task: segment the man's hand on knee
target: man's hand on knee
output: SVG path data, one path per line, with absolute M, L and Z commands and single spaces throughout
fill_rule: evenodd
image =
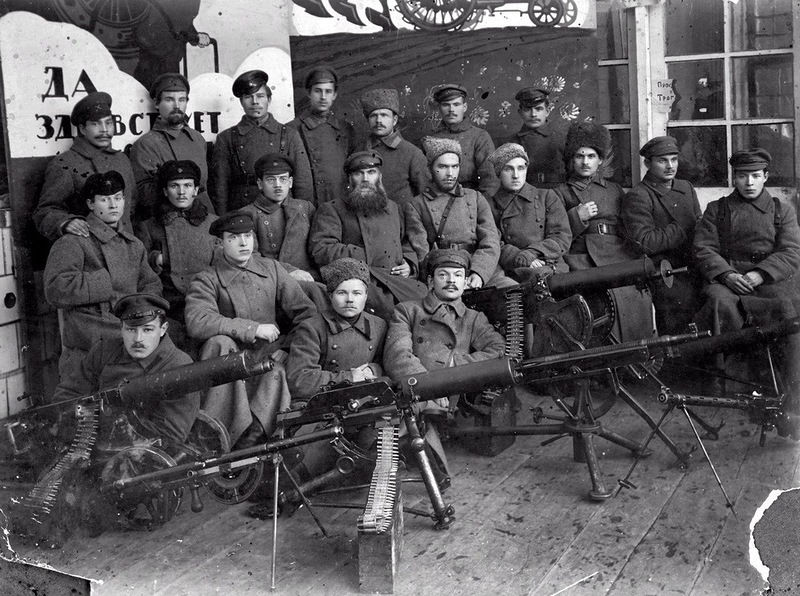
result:
M 735 293 L 741 295 L 746 295 L 752 293 L 753 288 L 746 276 L 736 273 L 729 273 L 724 279 L 724 284 Z

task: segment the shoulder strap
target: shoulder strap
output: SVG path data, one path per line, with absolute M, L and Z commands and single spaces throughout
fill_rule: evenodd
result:
M 232 129 L 232 148 L 236 164 L 245 178 L 250 177 L 245 167 L 243 162 L 240 158 L 238 147 L 239 147 L 239 143 L 238 139 L 240 135 L 238 129 L 235 125 Z
M 285 156 L 286 152 L 286 126 L 285 124 L 281 126 L 279 145 L 279 153 Z
M 434 239 L 434 243 L 437 247 L 442 238 L 442 234 L 448 217 L 456 198 L 456 195 L 451 195 L 445 208 L 442 214 L 442 216 L 436 231 L 436 238 Z
M 727 198 L 724 197 L 719 200 L 716 221 L 721 254 L 723 258 L 728 259 L 729 252 L 731 225 L 731 221 Z

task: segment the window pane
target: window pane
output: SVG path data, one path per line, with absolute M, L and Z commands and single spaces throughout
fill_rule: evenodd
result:
M 741 0 L 736 4 L 732 4 L 733 21 L 732 26 L 732 51 L 747 50 L 780 49 L 792 47 L 792 0 Z
M 734 118 L 793 118 L 794 114 L 792 61 L 792 55 L 783 55 L 779 56 L 761 56 L 732 59 L 732 105 Z
M 733 126 L 732 131 L 732 146 L 734 151 L 754 147 L 760 147 L 769 151 L 773 159 L 768 182 L 769 186 L 795 186 L 794 141 L 794 126 L 789 123 L 784 124 Z
M 626 12 L 617 8 L 612 8 L 613 1 L 609 0 L 598 0 L 596 4 L 597 16 L 598 59 L 628 59 L 628 45 L 626 19 Z
M 613 174 L 610 179 L 629 189 L 632 185 L 631 170 L 632 172 L 631 157 L 631 135 L 630 130 L 610 130 L 613 150 L 614 154 L 612 164 Z
M 624 124 L 630 122 L 630 105 L 629 94 L 628 65 L 604 67 L 598 67 L 599 96 L 598 101 L 598 120 L 604 123 Z
M 666 38 L 666 56 L 673 56 L 720 52 L 724 51 L 723 20 L 723 12 L 727 3 L 720 0 L 668 0 L 666 4 L 665 30 Z
M 682 128 L 668 127 L 667 134 L 676 138 L 680 148 L 678 177 L 685 179 L 697 186 L 728 186 L 727 173 L 726 136 L 725 127 L 719 126 L 704 126 L 702 127 L 688 127 Z
M 674 89 L 677 97 L 669 116 L 669 120 L 694 120 L 718 118 L 725 118 L 724 104 L 725 100 L 723 65 L 723 60 L 704 60 L 702 61 L 673 63 L 668 65 L 668 77 L 675 80 Z

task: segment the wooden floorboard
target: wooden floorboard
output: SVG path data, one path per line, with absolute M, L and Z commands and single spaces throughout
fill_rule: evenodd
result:
M 493 458 L 474 455 L 457 443 L 446 446 L 455 477 L 444 499 L 456 508 L 456 521 L 450 530 L 436 531 L 430 518 L 405 515 L 404 547 L 394 593 L 400 596 L 424 594 L 550 596 L 558 592 L 569 596 L 676 594 L 695 596 L 758 595 L 763 583 L 748 561 L 749 519 L 771 489 L 800 486 L 800 444 L 769 434 L 765 448 L 759 447 L 757 429 L 738 413 L 702 410 L 711 422 L 727 418 L 719 440 L 705 443 L 740 518 L 733 518 L 700 451 L 694 451 L 688 470 L 679 468 L 672 453 L 656 438 L 651 445 L 653 455 L 640 461 L 631 479 L 637 487 L 599 504 L 586 498 L 590 485 L 586 464 L 573 462 L 572 443 L 568 437 L 541 447 L 542 436 L 517 437 L 515 445 Z M 59 550 L 38 549 L 12 537 L 19 554 L 70 572 L 104 581 L 94 591 L 101 596 L 124 594 L 166 596 L 263 594 L 269 591 L 271 522 L 252 519 L 245 514 L 248 504 L 226 506 L 206 498 L 206 509 L 199 514 L 190 513 L 187 501 L 173 521 L 151 532 L 107 532 L 97 538 L 75 537 Z M 316 509 L 331 536 L 324 539 L 305 508 L 280 520 L 276 593 L 295 595 L 358 595 L 356 510 Z M 602 478 L 613 489 L 634 461 L 629 451 L 597 438 Z M 604 426 L 642 442 L 650 430 L 627 406 L 619 404 L 602 419 Z M 664 428 L 682 450 L 696 442 L 685 420 L 675 411 Z M 430 511 L 431 506 L 422 483 L 403 485 L 405 506 Z M 653 387 L 638 386 L 635 393 L 655 417 L 663 407 L 655 401 Z M 541 405 L 554 414 L 551 403 L 525 393 L 519 423 L 530 423 L 529 406 Z M 366 492 L 324 497 L 362 503 Z

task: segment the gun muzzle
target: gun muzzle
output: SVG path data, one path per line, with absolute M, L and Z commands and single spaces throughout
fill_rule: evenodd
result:
M 674 355 L 681 357 L 688 357 L 706 354 L 714 354 L 727 350 L 744 349 L 751 345 L 769 343 L 783 337 L 800 332 L 800 317 L 789 319 L 762 326 L 745 328 L 740 330 L 724 333 L 674 348 Z

